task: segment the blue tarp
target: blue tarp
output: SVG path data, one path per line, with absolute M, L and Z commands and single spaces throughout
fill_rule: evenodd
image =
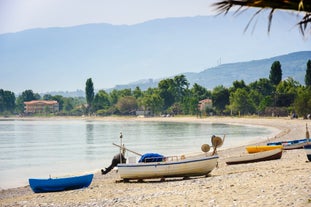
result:
M 164 157 L 163 155 L 155 153 L 145 153 L 147 154 L 143 154 L 138 162 L 159 162 L 163 161 Z

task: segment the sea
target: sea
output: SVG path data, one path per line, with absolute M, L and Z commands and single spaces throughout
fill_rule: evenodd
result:
M 278 133 L 278 129 L 267 127 L 246 125 L 190 122 L 189 123 L 157 121 L 116 121 L 96 120 L 92 121 L 86 120 L 67 119 L 55 120 L 46 119 L 38 120 L 6 119 L 0 119 L 0 189 L 5 189 L 19 187 L 28 185 L 28 178 L 41 178 L 58 177 L 80 175 L 87 173 L 94 173 L 105 167 L 109 166 L 114 155 L 118 154 L 121 150 L 113 144 L 124 144 L 126 148 L 137 153 L 142 154 L 151 152 L 161 154 L 166 156 L 191 153 L 201 151 L 202 144 L 207 144 L 211 145 L 211 138 L 213 134 L 220 137 L 225 137 L 224 143 L 220 150 L 258 142 L 266 139 Z M 138 156 L 127 150 L 126 157 Z

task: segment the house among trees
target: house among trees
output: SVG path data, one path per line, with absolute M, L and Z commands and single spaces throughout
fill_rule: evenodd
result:
M 202 112 L 206 111 L 207 108 L 212 108 L 212 100 L 210 99 L 206 99 L 199 101 L 198 108 L 198 110 Z
M 33 101 L 24 102 L 25 106 L 25 108 L 24 112 L 28 114 L 35 113 L 52 113 L 59 112 L 59 104 L 57 101 L 53 100 L 48 101 L 46 100 L 31 100 Z

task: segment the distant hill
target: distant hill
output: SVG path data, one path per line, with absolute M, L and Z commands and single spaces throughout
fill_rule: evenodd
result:
M 311 50 L 311 41 L 303 40 L 296 25 L 297 21 L 293 16 L 285 12 L 275 12 L 270 34 L 267 34 L 268 18 L 269 13 L 261 12 L 262 16 L 254 21 L 257 25 L 251 25 L 247 33 L 242 33 L 255 12 L 250 9 L 237 16 L 230 14 L 223 16 L 202 16 L 158 19 L 134 25 L 113 25 L 104 23 L 81 25 L 70 27 L 49 28 L 33 29 L 15 33 L 0 34 L 0 88 L 18 93 L 30 89 L 37 93 L 42 93 L 54 91 L 69 91 L 84 90 L 86 80 L 91 77 L 96 89 L 120 88 L 124 84 L 132 83 L 131 86 L 139 85 L 143 88 L 156 87 L 159 79 L 184 73 L 192 84 L 196 82 L 210 88 L 219 84 L 230 85 L 233 79 L 244 79 L 248 82 L 260 76 L 266 78 L 273 60 L 264 60 L 241 63 L 233 63 L 267 58 L 294 52 Z M 291 74 L 301 82 L 302 78 L 301 68 L 305 67 L 305 60 L 298 64 L 292 61 L 290 67 L 284 60 L 280 59 L 284 73 L 284 77 Z M 223 64 L 219 65 L 220 59 Z
M 243 62 L 226 64 L 222 64 L 218 66 L 206 69 L 201 72 L 197 73 L 183 73 L 192 86 L 195 82 L 196 83 L 210 90 L 219 85 L 224 85 L 222 86 L 228 87 L 232 86 L 233 81 L 238 80 L 244 80 L 246 84 L 253 82 L 261 78 L 269 78 L 271 67 L 274 61 L 280 61 L 282 70 L 282 78 L 284 79 L 290 77 L 304 85 L 304 78 L 306 73 L 307 61 L 311 59 L 311 51 L 303 51 L 287 54 L 265 59 Z M 114 89 L 134 88 L 138 85 L 143 91 L 149 87 L 157 87 L 160 80 L 146 79 L 148 80 L 144 80 L 138 81 L 124 85 L 117 85 Z

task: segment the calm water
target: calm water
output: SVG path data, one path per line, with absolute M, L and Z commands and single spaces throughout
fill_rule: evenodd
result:
M 63 120 L 0 120 L 0 189 L 4 189 L 14 187 L 27 185 L 29 177 L 43 178 L 52 177 L 81 174 L 87 172 L 93 172 L 109 165 L 113 156 L 119 152 L 118 148 L 112 145 L 112 143 L 120 143 L 119 135 L 121 131 L 123 135 L 122 140 L 126 147 L 142 154 L 148 152 L 156 152 L 165 155 L 181 154 L 195 152 L 199 151 L 202 144 L 206 143 L 211 145 L 210 139 L 213 134 L 220 136 L 226 135 L 226 139 L 222 148 L 232 147 L 247 144 L 261 139 L 265 139 L 278 132 L 274 129 L 260 127 L 220 124 L 156 122 L 115 121 L 111 122 L 107 121 Z M 126 155 L 133 156 L 129 151 Z

